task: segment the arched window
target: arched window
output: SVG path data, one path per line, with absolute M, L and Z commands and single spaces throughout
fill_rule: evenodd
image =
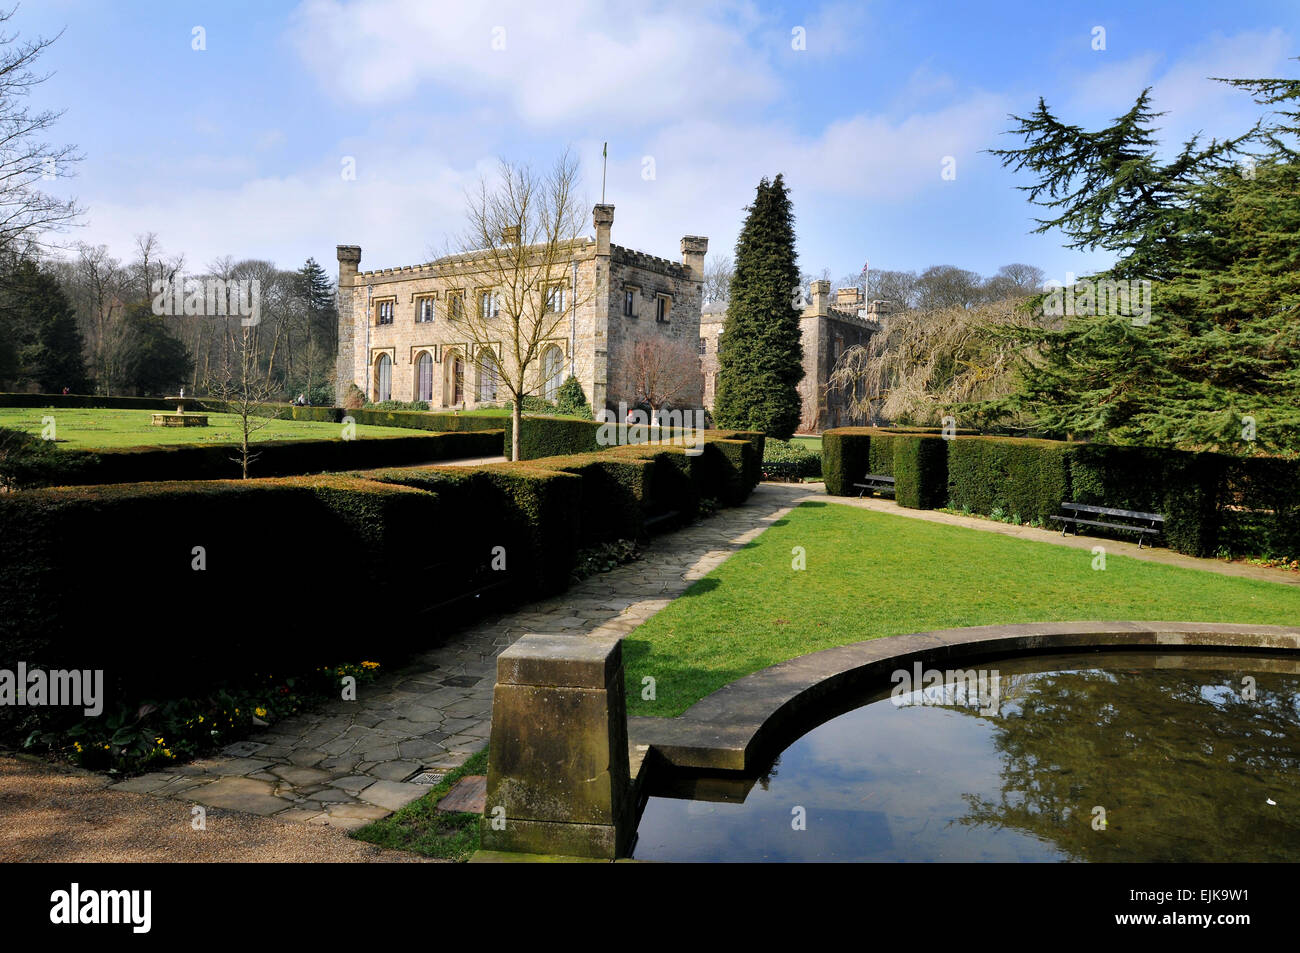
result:
M 543 356 L 543 366 L 544 396 L 547 401 L 554 402 L 557 398 L 563 371 L 563 356 L 561 351 L 558 347 L 552 346 L 546 350 Z
M 416 399 L 420 401 L 433 401 L 433 360 L 431 354 L 427 351 L 421 353 L 417 359 L 416 368 Z
M 479 363 L 479 376 L 478 401 L 484 402 L 497 400 L 499 381 L 499 367 L 496 357 L 490 349 L 484 348 L 480 350 Z
M 376 363 L 375 399 L 377 403 L 391 400 L 391 383 L 392 361 L 387 353 L 380 355 Z

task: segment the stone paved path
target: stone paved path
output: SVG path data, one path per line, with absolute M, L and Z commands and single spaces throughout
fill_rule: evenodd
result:
M 411 779 L 441 774 L 459 765 L 487 743 L 497 654 L 528 632 L 622 636 L 639 626 L 790 509 L 793 495 L 788 487 L 762 485 L 743 506 L 721 510 L 711 518 L 648 542 L 640 560 L 588 579 L 556 597 L 477 622 L 358 691 L 357 702 L 338 701 L 317 712 L 288 719 L 213 758 L 123 781 L 112 788 L 311 824 L 352 829 L 388 814 L 425 793 L 428 787 Z

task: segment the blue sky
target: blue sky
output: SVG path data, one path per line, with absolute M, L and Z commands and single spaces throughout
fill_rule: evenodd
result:
M 220 255 L 268 258 L 291 268 L 313 255 L 333 273 L 336 244 L 361 244 L 364 269 L 423 262 L 461 230 L 465 189 L 502 156 L 547 165 L 567 146 L 580 157 L 589 201 L 599 200 L 602 142 L 609 141 L 607 200 L 615 205 L 614 241 L 675 259 L 682 234 L 709 235 L 711 253 L 730 253 L 758 178 L 783 171 L 793 193 L 801 267 L 839 277 L 862 267 L 918 269 L 952 263 L 987 274 L 1012 260 L 1036 264 L 1058 280 L 1105 262 L 1062 249 L 1060 235 L 1032 235 L 1034 210 L 1014 187 L 1023 183 L 981 150 L 1009 142 L 1007 113 L 1030 111 L 1040 95 L 1066 120 L 1093 126 L 1127 109 L 1144 86 L 1151 85 L 1171 143 L 1197 131 L 1234 135 L 1258 114 L 1246 96 L 1206 80 L 1210 76 L 1300 76 L 1300 4 L 1293 2 L 896 2 L 796 4 L 704 3 L 442 3 L 413 0 L 305 0 L 301 3 L 26 0 L 10 25 L 24 35 L 65 33 L 41 60 L 54 75 L 34 96 L 35 105 L 66 110 L 51 139 L 76 144 L 84 155 L 73 179 L 55 185 L 87 207 L 84 226 L 67 235 L 130 257 L 134 235 L 152 230 L 196 272 Z M 955 179 L 940 175 L 947 155 L 955 160 Z M 1095 27 L 1105 30 L 1105 50 L 1093 50 Z M 355 180 L 341 174 L 348 158 L 355 161 Z M 198 27 L 207 49 L 192 49 Z

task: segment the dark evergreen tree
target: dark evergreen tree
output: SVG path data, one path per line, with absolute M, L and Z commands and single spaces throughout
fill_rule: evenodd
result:
M 41 392 L 58 393 L 65 387 L 76 393 L 86 393 L 88 383 L 83 354 L 84 343 L 76 319 L 75 312 L 55 276 L 46 271 L 33 259 L 22 258 L 12 262 L 11 269 L 0 282 L 0 326 L 4 327 L 9 344 L 1 364 L 8 364 L 8 375 L 24 382 L 35 383 Z
M 334 358 L 337 348 L 337 316 L 333 284 L 324 268 L 310 257 L 296 275 L 296 293 L 301 305 L 303 335 L 306 342 L 293 384 L 297 391 L 305 392 L 313 403 L 332 403 Z
M 737 242 L 728 308 L 719 350 L 719 365 L 713 415 L 719 426 L 762 431 L 775 438 L 788 440 L 800 422 L 802 404 L 796 388 L 803 375 L 803 354 L 798 309 L 794 303 L 799 296 L 800 274 L 797 262 L 792 206 L 782 174 L 771 181 L 762 179 Z
M 1091 133 L 1058 121 L 1041 101 L 1032 117 L 1017 119 L 1025 147 L 996 151 L 1009 167 L 1034 171 L 1039 181 L 1026 188 L 1034 202 L 1053 211 L 1053 217 L 1039 220 L 1039 232 L 1060 227 L 1072 248 L 1109 250 L 1118 256 L 1115 265 L 1089 283 L 1150 281 L 1149 321 L 1135 321 L 1132 313 L 1087 313 L 1098 301 L 1049 321 L 1027 337 L 1023 327 L 1002 329 L 1031 346 L 1022 368 L 1023 384 L 1014 396 L 978 408 L 988 412 L 1028 411 L 1043 431 L 1117 442 L 1180 446 L 1192 449 L 1294 449 L 1300 446 L 1300 204 L 1296 200 L 1300 167 L 1283 141 L 1289 129 L 1258 126 L 1239 138 L 1203 145 L 1192 138 L 1169 163 L 1157 160 L 1146 91 L 1131 110 L 1106 129 Z M 1300 81 L 1243 81 L 1271 104 L 1300 98 Z M 1243 155 L 1250 146 L 1264 146 L 1263 154 Z
M 127 385 L 143 396 L 169 396 L 175 394 L 191 375 L 194 363 L 186 346 L 168 331 L 162 318 L 154 314 L 148 303 L 139 303 L 129 308 L 126 315 L 129 343 L 124 377 Z

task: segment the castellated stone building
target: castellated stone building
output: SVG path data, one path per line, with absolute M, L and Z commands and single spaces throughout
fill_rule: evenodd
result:
M 799 433 L 817 433 L 829 428 L 862 424 L 866 419 L 854 411 L 845 395 L 827 390 L 827 382 L 840 356 L 849 346 L 866 345 L 872 335 L 880 332 L 889 307 L 887 302 L 873 301 L 867 309 L 862 289 L 841 287 L 832 297 L 829 280 L 812 281 L 800 319 L 803 354 L 804 376 L 798 386 L 802 407 Z M 727 306 L 726 302 L 711 302 L 702 309 L 699 349 L 704 377 L 704 406 L 709 409 L 713 405 L 718 367 L 718 344 L 723 330 Z
M 504 404 L 510 398 L 501 383 L 500 371 L 508 330 L 503 326 L 500 340 L 475 342 L 448 317 L 466 307 L 491 316 L 490 329 L 499 310 L 489 276 L 502 274 L 488 263 L 488 252 L 450 256 L 425 264 L 360 272 L 361 247 L 338 245 L 339 341 L 336 396 L 341 403 L 353 383 L 372 400 L 429 401 L 433 408 L 471 408 Z M 576 376 L 594 410 L 637 404 L 627 365 L 639 340 L 678 342 L 694 350 L 699 337 L 703 266 L 709 240 L 692 235 L 681 238 L 681 261 L 670 261 L 610 243 L 615 206 L 599 203 L 592 212 L 595 236 L 576 239 L 566 246 L 564 280 L 551 282 L 547 295 L 554 333 L 540 344 L 535 394 L 552 400 L 568 375 Z M 676 402 L 677 409 L 701 409 L 703 378 Z

